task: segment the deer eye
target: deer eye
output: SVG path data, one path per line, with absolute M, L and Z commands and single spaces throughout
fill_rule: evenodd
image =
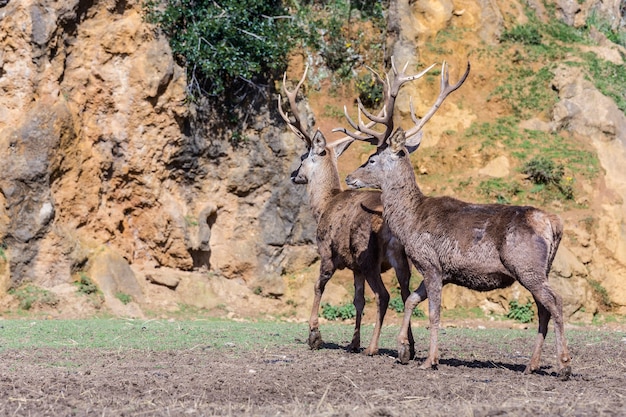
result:
M 375 159 L 371 158 L 369 160 L 369 164 L 374 164 L 376 163 Z

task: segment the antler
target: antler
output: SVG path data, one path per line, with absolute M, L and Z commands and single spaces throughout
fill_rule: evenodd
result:
M 288 99 L 289 103 L 295 121 L 293 124 L 287 114 L 282 110 L 282 98 L 280 93 L 278 97 L 278 110 L 281 116 L 293 132 L 306 143 L 308 149 L 310 149 L 312 144 L 312 140 L 311 136 L 308 132 L 307 127 L 303 125 L 299 112 L 298 112 L 296 100 L 297 94 L 300 88 L 305 81 L 308 70 L 308 66 L 307 64 L 303 75 L 293 91 L 289 91 L 286 86 L 286 72 L 284 73 L 283 80 L 283 89 Z
M 440 92 L 433 107 L 420 119 L 415 115 L 412 101 L 410 105 L 412 119 L 415 124 L 415 126 L 405 132 L 406 136 L 408 142 L 417 135 L 425 124 L 426 124 L 439 108 L 447 96 L 459 88 L 464 82 L 468 76 L 470 71 L 470 63 L 468 60 L 467 68 L 460 80 L 455 84 L 451 86 L 449 83 L 449 75 L 447 66 L 445 60 L 442 65 L 440 87 Z
M 409 62 L 406 63 L 401 72 L 398 72 L 392 56 L 392 70 L 386 76 L 384 81 L 378 73 L 369 67 L 367 67 L 373 74 L 378 82 L 383 83 L 383 91 L 384 103 L 383 108 L 379 114 L 375 116 L 366 110 L 360 100 L 358 100 L 358 124 L 349 116 L 346 106 L 344 106 L 344 111 L 347 121 L 356 131 L 350 132 L 344 128 L 337 128 L 332 130 L 342 132 L 351 137 L 358 140 L 367 141 L 380 147 L 391 134 L 394 128 L 393 119 L 393 110 L 395 105 L 395 101 L 401 86 L 405 83 L 420 78 L 436 65 L 434 64 L 417 74 L 411 75 L 406 75 L 405 72 Z M 385 130 L 381 132 L 371 128 L 376 124 L 381 124 L 385 126 Z M 366 125 L 363 123 L 362 116 L 363 113 L 371 122 Z

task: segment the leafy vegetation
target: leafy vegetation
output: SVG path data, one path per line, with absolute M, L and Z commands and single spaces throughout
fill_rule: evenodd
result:
M 356 309 L 352 303 L 346 303 L 342 305 L 338 306 L 334 306 L 329 303 L 323 303 L 322 306 L 322 317 L 328 320 L 346 320 L 351 319 L 356 317 Z
M 608 292 L 604 286 L 598 281 L 593 279 L 589 279 L 588 281 L 597 298 L 600 303 L 604 308 L 609 310 L 613 307 L 613 303 L 612 303 Z
M 358 93 L 360 101 L 368 108 L 376 108 L 381 105 L 383 98 L 383 85 L 377 81 L 375 77 L 369 72 L 361 76 L 356 79 L 356 89 Z
M 11 289 L 7 292 L 19 301 L 19 308 L 22 310 L 29 310 L 37 304 L 44 306 L 49 306 L 53 307 L 57 305 L 59 301 L 58 297 L 52 292 L 29 283 L 17 288 Z
M 167 36 L 176 59 L 187 68 L 189 83 L 193 89 L 213 95 L 222 93 L 227 88 L 238 82 L 253 83 L 260 76 L 267 78 L 271 74 L 284 68 L 287 54 L 295 43 L 296 27 L 282 1 L 242 0 L 215 1 L 209 0 L 167 0 L 164 8 L 160 7 L 161 2 L 157 0 L 148 0 L 144 5 L 147 21 L 156 24 Z
M 96 294 L 100 291 L 97 286 L 90 277 L 83 272 L 79 273 L 78 280 L 74 283 L 76 286 L 79 293 L 87 295 Z
M 396 295 L 391 297 L 389 303 L 388 308 L 397 313 L 404 313 L 404 303 L 400 295 Z M 412 317 L 419 318 L 425 318 L 425 313 L 417 306 L 412 313 Z
M 121 292 L 117 292 L 115 295 L 115 297 L 125 305 L 130 303 L 131 301 L 132 303 L 132 296 L 128 294 Z
M 507 318 L 526 323 L 532 322 L 534 317 L 533 304 L 530 300 L 523 304 L 516 300 L 510 300 L 509 305 L 510 309 L 506 316 Z

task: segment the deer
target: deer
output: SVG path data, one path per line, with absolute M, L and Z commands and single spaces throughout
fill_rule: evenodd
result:
M 401 329 L 397 338 L 398 348 L 398 362 L 408 364 L 407 337 L 411 312 L 420 301 L 428 300 L 430 343 L 428 354 L 420 369 L 437 369 L 439 361 L 438 339 L 442 287 L 451 283 L 479 291 L 485 291 L 507 287 L 516 281 L 530 292 L 536 304 L 538 313 L 538 330 L 533 351 L 524 373 L 529 374 L 539 369 L 542 348 L 548 329 L 549 320 L 553 317 L 558 365 L 558 375 L 565 381 L 571 374 L 571 359 L 565 338 L 561 297 L 548 284 L 548 275 L 563 233 L 563 224 L 559 217 L 534 207 L 496 204 L 474 204 L 447 196 L 425 196 L 419 188 L 409 155 L 418 148 L 422 139 L 421 129 L 440 107 L 447 96 L 459 88 L 469 75 L 470 65 L 456 84 L 450 86 L 448 69 L 444 61 L 441 69 L 440 92 L 433 106 L 420 119 L 416 115 L 411 101 L 410 111 L 413 124 L 410 129 L 394 128 L 390 113 L 380 117 L 372 116 L 359 104 L 359 123 L 350 119 L 345 109 L 346 116 L 354 131 L 338 128 L 332 130 L 343 132 L 356 140 L 365 141 L 377 147 L 367 161 L 346 177 L 346 183 L 351 189 L 368 188 L 381 190 L 383 217 L 394 235 L 399 239 L 413 265 L 423 277 L 421 284 L 407 299 Z M 376 80 L 387 85 L 409 78 L 405 76 L 406 66 L 399 72 L 394 64 L 384 80 L 376 74 Z M 374 122 L 383 124 L 384 131 L 376 130 L 362 123 L 361 112 Z M 393 104 L 385 103 L 392 110 Z
M 279 114 L 293 133 L 306 144 L 306 152 L 301 156 L 299 166 L 291 175 L 292 183 L 305 185 L 311 210 L 317 223 L 316 241 L 320 258 L 320 272 L 314 287 L 314 298 L 309 323 L 308 345 L 312 349 L 320 349 L 323 345 L 319 324 L 319 311 L 321 299 L 327 283 L 336 271 L 347 268 L 353 272 L 354 284 L 354 304 L 356 311 L 355 327 L 353 337 L 346 350 L 357 353 L 360 349 L 360 329 L 365 302 L 364 287 L 366 281 L 374 293 L 377 310 L 377 317 L 371 341 L 363 353 L 370 355 L 377 355 L 380 333 L 390 297 L 380 274 L 394 267 L 403 303 L 410 294 L 409 284 L 411 268 L 403 247 L 393 235 L 382 217 L 381 191 L 370 190 L 366 191 L 342 190 L 336 159 L 355 141 L 349 136 L 329 143 L 318 128 L 312 136 L 297 109 L 297 94 L 305 80 L 308 69 L 308 65 L 301 79 L 293 90 L 287 90 L 286 72 L 283 78 L 283 91 L 287 97 L 293 121 L 283 109 L 282 96 L 278 96 Z M 414 341 L 410 328 L 407 333 L 410 356 L 414 354 Z

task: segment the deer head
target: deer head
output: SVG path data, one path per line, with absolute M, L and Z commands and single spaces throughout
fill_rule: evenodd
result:
M 327 144 L 325 136 L 318 128 L 311 137 L 308 127 L 303 124 L 301 115 L 298 110 L 296 100 L 298 92 L 305 80 L 308 70 L 307 66 L 302 77 L 294 89 L 290 91 L 286 86 L 287 82 L 285 73 L 283 79 L 283 90 L 288 100 L 289 106 L 294 121 L 292 122 L 288 114 L 283 111 L 282 98 L 279 94 L 278 101 L 278 107 L 279 113 L 288 126 L 305 144 L 307 149 L 300 159 L 300 165 L 291 175 L 292 182 L 299 184 L 306 184 L 315 178 L 324 181 L 330 176 L 334 177 L 338 175 L 336 165 L 337 158 L 353 143 L 354 139 L 350 137 L 346 137 Z
M 448 70 L 445 61 L 442 65 L 440 91 L 435 103 L 421 119 L 417 117 L 411 103 L 411 117 L 415 125 L 405 132 L 401 127 L 391 133 L 387 127 L 383 134 L 366 132 L 361 128 L 357 129 L 361 134 L 353 134 L 346 132 L 349 136 L 377 145 L 377 151 L 371 155 L 365 163 L 346 178 L 346 182 L 350 188 L 381 188 L 385 173 L 393 170 L 393 165 L 417 149 L 421 142 L 422 134 L 421 130 L 439 108 L 447 96 L 460 87 L 466 79 L 470 70 L 469 61 L 466 71 L 456 84 L 450 86 Z M 336 129 L 344 132 L 344 129 Z M 394 79 L 393 85 L 397 84 Z M 385 107 L 389 106 L 385 102 Z

